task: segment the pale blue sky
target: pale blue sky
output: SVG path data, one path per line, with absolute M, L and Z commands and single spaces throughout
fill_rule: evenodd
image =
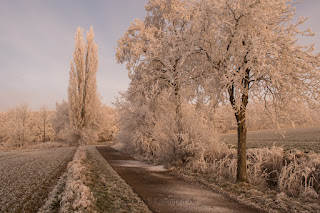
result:
M 124 33 L 134 18 L 143 18 L 146 14 L 144 8 L 147 0 L 18 0 L 0 0 L 0 107 L 0 111 L 5 110 L 22 103 L 28 103 L 31 108 L 37 110 L 42 105 L 48 105 L 50 109 L 55 109 L 55 103 L 67 98 L 67 90 L 70 66 L 74 45 L 75 32 L 78 26 L 82 27 L 86 32 L 92 24 L 96 36 L 95 40 L 99 48 L 99 68 L 97 78 L 99 92 L 103 98 L 103 102 L 110 105 L 120 90 L 124 91 L 128 87 L 129 81 L 125 67 L 116 63 L 115 54 L 116 42 Z M 309 17 L 306 26 L 311 27 L 317 36 L 306 41 L 316 43 L 316 50 L 320 51 L 320 12 L 320 0 L 304 0 L 297 8 L 297 15 Z

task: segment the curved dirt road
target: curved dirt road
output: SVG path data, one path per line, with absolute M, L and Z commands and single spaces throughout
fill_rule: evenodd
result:
M 201 188 L 197 185 L 193 185 L 174 176 L 169 174 L 165 169 L 159 166 L 153 166 L 134 160 L 131 156 L 123 154 L 110 147 L 102 146 L 96 146 L 97 149 L 113 168 L 133 189 L 137 193 L 153 212 L 181 212 L 185 213 L 206 212 L 224 213 L 243 212 L 249 213 L 258 212 L 257 210 L 249 208 L 210 190 L 211 189 Z
M 30 150 L 8 151 L 0 151 L 0 212 L 37 212 L 44 202 L 52 188 L 57 182 L 62 173 L 66 170 L 67 164 L 72 158 L 76 148 L 74 147 L 69 147 L 65 148 L 60 148 L 44 150 Z

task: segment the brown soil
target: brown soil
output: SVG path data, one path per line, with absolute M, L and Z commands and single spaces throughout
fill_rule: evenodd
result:
M 34 150 L 27 150 L 4 156 L 12 160 L 20 155 L 26 155 L 25 162 L 12 162 L 12 169 L 16 169 L 17 174 L 22 173 L 22 177 L 16 175 L 16 178 L 12 178 L 10 182 L 6 182 L 10 185 L 11 192 L 2 188 L 0 190 L 3 194 L 0 193 L 0 203 L 4 204 L 6 205 L 0 205 L 0 212 L 37 212 L 42 205 L 44 204 L 45 200 L 52 189 L 57 183 L 60 177 L 67 168 L 67 164 L 71 161 L 76 150 L 74 149 L 70 151 L 70 155 L 58 164 L 48 170 L 40 171 L 35 170 L 39 167 L 34 168 L 32 163 L 35 161 L 39 161 L 37 163 L 43 166 L 47 166 L 48 162 L 44 161 L 47 160 L 39 155 L 35 156 L 37 157 L 27 155 L 26 152 L 37 152 Z M 5 170 L 3 175 L 2 180 L 6 180 L 5 177 Z M 43 175 L 36 176 L 33 174 L 41 174 Z M 60 150 L 55 150 L 53 151 L 57 152 Z M 0 186 L 4 185 L 1 182 Z
M 260 212 L 256 210 L 238 203 L 235 201 L 218 194 L 207 188 L 187 182 L 177 177 L 162 169 L 155 168 L 152 166 L 146 166 L 146 164 L 136 161 L 132 156 L 124 154 L 108 146 L 96 146 L 97 149 L 119 175 L 126 181 L 148 206 L 153 212 L 181 212 L 185 213 L 198 212 L 211 212 L 222 213 L 245 212 L 247 213 Z

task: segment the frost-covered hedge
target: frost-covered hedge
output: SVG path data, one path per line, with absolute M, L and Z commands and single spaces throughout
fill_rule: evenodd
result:
M 247 166 L 249 179 L 252 184 L 260 185 L 262 184 L 273 189 L 283 192 L 290 196 L 306 199 L 318 199 L 320 194 L 320 153 L 305 153 L 295 150 L 284 152 L 283 148 L 274 146 L 270 148 L 262 148 L 248 149 L 247 156 Z M 236 181 L 237 163 L 237 154 L 236 149 L 223 149 L 223 153 L 219 155 L 224 157 L 219 157 L 213 153 L 210 155 L 206 152 L 203 153 L 203 158 L 190 162 L 186 166 L 187 168 L 200 173 L 207 173 L 219 179 L 228 179 L 231 181 Z M 208 158 L 207 156 L 212 156 Z
M 179 128 L 177 124 L 175 106 L 173 103 L 161 99 L 158 103 L 157 107 L 154 111 L 150 111 L 145 105 L 138 108 L 133 109 L 126 103 L 122 103 L 120 111 L 120 131 L 117 140 L 124 144 L 122 151 L 128 152 L 142 157 L 146 160 L 162 163 L 179 164 L 185 164 L 194 160 L 203 158 L 201 155 L 212 152 L 219 156 L 223 149 L 227 148 L 225 144 L 218 143 L 217 137 L 206 119 L 201 117 L 201 114 L 195 110 L 194 106 L 185 104 L 182 108 L 181 127 Z
M 61 196 L 61 204 L 60 212 L 96 212 L 94 209 L 95 199 L 91 190 L 86 184 L 88 180 L 89 174 L 88 165 L 86 153 L 86 147 L 80 146 L 74 156 L 73 161 L 68 164 L 68 171 L 65 189 Z

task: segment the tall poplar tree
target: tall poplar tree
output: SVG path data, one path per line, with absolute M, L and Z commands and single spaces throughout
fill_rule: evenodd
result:
M 81 131 L 85 129 L 91 128 L 95 121 L 100 103 L 98 97 L 96 80 L 96 76 L 98 65 L 98 55 L 97 51 L 98 47 L 94 41 L 93 27 L 90 28 L 89 32 L 87 32 L 87 40 L 88 41 L 84 42 L 83 37 L 83 30 L 79 27 L 77 30 L 75 40 L 75 49 L 73 55 L 73 61 L 71 61 L 71 67 L 68 91 L 69 113 L 69 118 L 71 127 L 75 130 L 81 135 Z

